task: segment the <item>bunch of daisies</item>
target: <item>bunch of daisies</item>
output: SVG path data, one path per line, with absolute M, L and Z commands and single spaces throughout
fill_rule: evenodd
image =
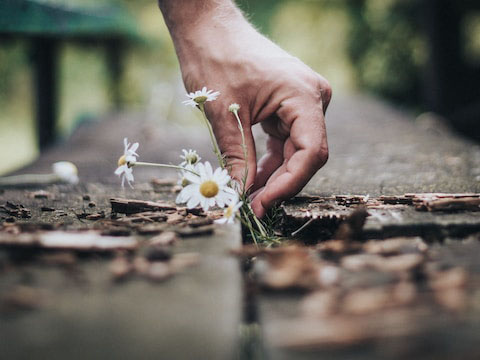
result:
M 187 94 L 188 100 L 182 102 L 186 105 L 194 107 L 200 110 L 206 127 L 209 133 L 214 152 L 218 160 L 218 167 L 214 168 L 208 161 L 202 163 L 199 155 L 194 149 L 182 150 L 183 154 L 179 157 L 183 160 L 179 165 L 175 165 L 141 162 L 137 161 L 138 154 L 136 152 L 139 146 L 138 142 L 131 145 L 125 137 L 124 142 L 124 153 L 118 161 L 118 167 L 114 173 L 121 177 L 123 186 L 126 181 L 131 188 L 134 180 L 132 167 L 137 166 L 154 166 L 177 169 L 179 178 L 178 183 L 182 188 L 176 199 L 177 204 L 185 204 L 189 209 L 201 206 L 205 212 L 214 207 L 224 208 L 224 217 L 215 221 L 222 224 L 231 223 L 237 218 L 246 226 L 252 239 L 256 243 L 269 238 L 269 234 L 264 225 L 254 214 L 251 208 L 246 189 L 247 167 L 245 163 L 245 173 L 242 181 L 244 186 L 239 186 L 227 173 L 225 161 L 220 151 L 214 135 L 213 130 L 205 112 L 205 103 L 216 100 L 220 93 L 203 87 L 203 89 Z M 243 128 L 238 113 L 240 106 L 236 104 L 231 104 L 228 109 L 235 117 L 242 140 L 245 161 L 247 161 L 247 150 Z

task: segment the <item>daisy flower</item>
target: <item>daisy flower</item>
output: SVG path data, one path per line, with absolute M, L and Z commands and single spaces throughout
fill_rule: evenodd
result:
M 56 162 L 52 165 L 53 173 L 61 180 L 66 183 L 75 184 L 79 182 L 78 174 L 78 170 L 76 166 L 72 162 L 64 161 Z
M 194 165 L 186 164 L 188 165 L 184 166 L 185 170 L 181 170 L 178 174 L 179 178 L 176 184 L 182 186 L 182 188 L 184 188 L 190 184 L 190 181 L 186 178 L 185 173 L 188 172 L 196 172 L 196 168 Z M 177 196 L 177 203 L 182 203 L 186 201 L 179 201 L 179 199 Z
M 203 104 L 208 101 L 213 101 L 217 99 L 217 98 L 220 94 L 221 93 L 217 91 L 213 92 L 213 90 L 208 90 L 208 92 L 206 87 L 203 87 L 202 90 L 197 90 L 196 92 L 192 92 L 185 95 L 190 99 L 183 101 L 184 106 L 185 105 L 189 105 L 193 107 L 195 107 L 200 104 Z
M 243 204 L 243 202 L 242 201 L 238 201 L 238 197 L 236 197 L 224 211 L 224 214 L 222 218 L 215 220 L 215 223 L 220 224 L 233 224 L 235 219 L 235 217 L 238 211 Z
M 180 155 L 180 158 L 184 160 L 180 164 L 180 166 L 194 165 L 199 162 L 201 158 L 196 151 L 196 150 L 189 149 L 188 152 L 186 149 L 182 149 L 183 155 Z
M 133 187 L 130 183 L 134 181 L 132 166 L 136 163 L 136 157 L 140 156 L 136 152 L 139 146 L 139 142 L 135 143 L 130 147 L 130 143 L 128 143 L 128 139 L 124 137 L 124 154 L 119 158 L 118 163 L 118 167 L 115 171 L 115 175 L 121 176 L 122 180 L 122 188 L 123 186 L 126 179 L 128 184 L 132 189 Z
M 232 103 L 231 105 L 230 103 L 229 109 L 228 107 L 229 112 L 235 113 L 236 112 L 240 109 L 240 105 L 236 103 Z
M 236 195 L 235 191 L 227 185 L 230 180 L 230 177 L 225 169 L 217 168 L 214 172 L 209 162 L 198 163 L 195 169 L 199 175 L 196 175 L 190 172 L 185 172 L 185 178 L 191 183 L 184 188 L 183 188 L 177 198 L 177 203 L 187 203 L 187 207 L 191 209 L 200 204 L 204 211 L 208 211 L 209 208 L 218 205 L 219 207 L 223 207 L 234 199 Z

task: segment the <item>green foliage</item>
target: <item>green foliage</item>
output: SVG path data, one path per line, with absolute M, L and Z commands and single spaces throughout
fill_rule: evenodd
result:
M 419 21 L 418 17 L 420 2 L 412 0 L 361 0 L 348 0 L 347 5 L 351 20 L 351 29 L 348 44 L 348 54 L 355 69 L 355 75 L 359 86 L 381 96 L 401 103 L 412 104 L 417 104 L 420 94 L 421 69 L 425 61 L 426 53 L 425 44 L 422 34 L 419 30 Z

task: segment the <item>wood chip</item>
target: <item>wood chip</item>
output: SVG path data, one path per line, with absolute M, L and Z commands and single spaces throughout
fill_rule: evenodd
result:
M 443 290 L 434 292 L 434 297 L 437 303 L 447 310 L 455 312 L 459 311 L 464 310 L 467 304 L 467 295 L 464 289 L 460 288 L 453 288 L 446 291 Z
M 339 299 L 339 295 L 338 291 L 332 290 L 327 291 L 318 291 L 314 292 L 306 297 L 302 302 L 300 306 L 302 313 L 305 317 L 319 317 L 321 318 L 333 315 L 337 312 Z
M 210 235 L 214 233 L 215 227 L 211 225 L 209 226 L 205 226 L 193 228 L 189 227 L 184 227 L 177 229 L 176 230 L 177 234 L 182 237 L 188 237 L 203 236 Z
M 118 213 L 129 214 L 133 214 L 148 211 L 155 211 L 176 210 L 177 206 L 173 206 L 167 203 L 129 199 L 115 198 L 110 199 L 112 212 Z
M 175 254 L 171 260 L 170 260 L 169 264 L 173 272 L 178 272 L 183 270 L 186 268 L 197 265 L 200 261 L 200 255 L 197 253 L 192 253 L 194 252 L 190 253 L 183 253 Z
M 136 229 L 139 235 L 154 235 L 158 234 L 162 232 L 169 227 L 168 226 L 167 224 L 149 224 L 147 225 L 141 226 Z
M 153 237 L 149 240 L 149 244 L 152 246 L 168 246 L 172 245 L 177 242 L 179 238 L 175 232 L 170 231 L 166 231 L 159 235 Z
M 435 290 L 440 291 L 448 291 L 453 288 L 460 288 L 465 286 L 467 282 L 468 278 L 468 274 L 462 267 L 456 267 L 451 269 L 443 271 L 435 272 L 429 275 L 431 278 L 429 282 L 430 287 Z
M 53 252 L 55 253 L 43 254 L 40 257 L 40 261 L 43 263 L 50 265 L 60 266 L 64 266 L 68 267 L 76 264 L 77 262 L 77 258 L 74 253 L 70 252 Z
M 84 218 L 87 220 L 99 220 L 105 218 L 105 214 L 104 211 L 102 211 L 100 212 L 88 215 Z
M 405 196 L 381 196 L 377 199 L 385 204 L 400 204 L 411 205 L 413 204 L 413 200 L 411 196 L 409 196 L 403 195 Z
M 413 237 L 409 238 L 403 237 L 393 238 L 385 240 L 371 240 L 364 244 L 363 249 L 368 253 L 374 254 L 391 255 L 402 253 L 413 252 L 424 252 L 428 249 L 428 245 L 419 237 Z
M 264 287 L 275 290 L 296 289 L 312 289 L 318 287 L 318 266 L 312 254 L 305 247 L 290 246 L 274 249 L 267 249 L 261 254 L 266 263 L 263 271 L 259 271 L 260 282 Z
M 416 210 L 439 211 L 480 211 L 480 198 L 476 197 L 466 197 L 464 198 L 450 198 L 452 199 L 445 198 L 437 199 L 439 200 L 424 201 L 416 205 Z
M 178 224 L 184 221 L 185 221 L 185 217 L 177 213 L 172 213 L 174 214 L 169 214 L 166 221 L 167 223 L 168 224 L 173 225 Z
M 31 287 L 27 286 L 19 285 L 14 288 L 5 294 L 0 302 L 7 310 L 15 309 L 13 310 L 34 310 L 44 306 L 46 302 L 45 291 Z
M 340 264 L 346 269 L 353 271 L 357 271 L 370 268 L 380 271 L 393 272 L 401 272 L 413 270 L 422 264 L 424 259 L 423 255 L 415 253 L 410 254 L 404 254 L 386 257 L 374 254 L 365 254 L 351 255 L 343 257 Z
M 40 190 L 31 193 L 31 197 L 35 198 L 36 199 L 47 199 L 52 197 L 52 193 L 49 192 L 44 190 Z
M 334 236 L 334 239 L 347 240 L 351 240 L 361 238 L 364 224 L 368 215 L 366 208 L 362 206 L 354 210 L 340 225 Z
M 163 281 L 167 279 L 173 275 L 168 264 L 160 262 L 156 262 L 152 264 L 151 264 L 148 269 L 145 275 L 146 275 L 148 279 L 158 282 Z
M 121 281 L 126 279 L 132 272 L 134 268 L 134 267 L 128 260 L 125 256 L 118 256 L 110 263 L 109 268 L 110 272 L 114 281 Z
M 134 250 L 137 246 L 137 242 L 134 237 L 102 236 L 99 232 L 93 231 L 74 232 L 56 231 L 37 233 L 22 233 L 16 236 L 9 235 L 0 237 L 0 245 L 17 246 L 29 246 L 56 249 L 66 249 L 86 251 L 110 251 L 123 249 L 126 250 Z
M 151 262 L 162 261 L 167 261 L 171 259 L 172 255 L 166 248 L 162 247 L 161 247 L 150 246 L 145 249 L 144 256 L 147 260 Z

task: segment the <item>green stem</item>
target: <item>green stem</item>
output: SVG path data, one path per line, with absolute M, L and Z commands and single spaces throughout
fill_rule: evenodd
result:
M 242 148 L 244 157 L 245 165 L 245 170 L 243 182 L 243 192 L 246 192 L 246 185 L 248 174 L 248 157 L 247 159 L 248 153 L 245 138 L 243 126 L 240 119 L 238 114 L 238 110 L 234 110 L 233 113 L 236 118 L 241 135 L 242 139 Z
M 213 147 L 213 150 L 216 155 L 218 159 L 219 164 L 222 169 L 226 168 L 225 167 L 221 152 L 219 149 L 215 136 L 214 136 L 212 127 L 206 115 L 204 107 L 204 103 L 201 103 L 197 105 L 202 114 L 210 136 Z
M 133 166 L 148 166 L 157 167 L 170 168 L 180 170 L 187 171 L 194 174 L 198 176 L 201 176 L 196 172 L 187 168 L 185 168 L 181 166 L 164 164 L 153 163 L 143 162 L 136 162 L 131 164 Z
M 241 210 L 242 216 L 241 214 L 241 219 L 242 219 L 244 224 L 249 230 L 255 244 L 258 248 L 258 244 L 255 233 L 254 232 L 253 227 L 250 221 L 248 214 L 246 214 L 242 206 Z
M 253 210 L 250 205 L 251 204 L 247 204 L 248 209 L 254 220 L 262 236 L 266 238 L 267 236 L 266 232 L 263 226 L 263 225 L 257 217 L 253 211 Z

